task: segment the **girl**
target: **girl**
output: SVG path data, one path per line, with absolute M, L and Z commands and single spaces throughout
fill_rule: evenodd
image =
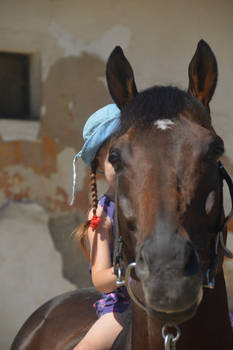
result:
M 111 137 L 117 130 L 120 124 L 120 111 L 116 105 L 112 104 L 104 107 L 96 112 L 89 118 L 84 127 L 83 135 L 85 143 L 82 149 L 76 156 L 74 160 L 74 171 L 73 200 L 74 198 L 76 178 L 75 165 L 77 158 L 81 157 L 87 166 L 91 168 L 91 175 L 92 207 L 88 215 L 88 221 L 84 223 L 77 233 L 78 238 L 84 251 L 87 256 L 86 241 L 86 237 L 88 237 L 90 249 L 90 261 L 92 280 L 96 289 L 102 293 L 103 297 L 94 304 L 98 316 L 98 320 L 94 324 L 82 340 L 73 350 L 106 350 L 111 348 L 116 338 L 122 329 L 124 322 L 124 314 L 130 302 L 128 294 L 125 287 L 116 288 L 116 277 L 113 270 L 113 264 L 112 260 L 114 236 L 115 231 L 114 222 L 114 218 L 115 206 L 114 202 L 115 182 L 115 173 L 111 164 L 108 160 L 108 155 L 109 141 Z M 96 171 L 103 173 L 109 186 L 108 191 L 97 201 L 96 178 Z

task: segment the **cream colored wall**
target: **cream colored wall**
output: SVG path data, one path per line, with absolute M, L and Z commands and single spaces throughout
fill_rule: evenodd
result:
M 9 0 L 0 2 L 0 50 L 16 52 L 37 53 L 41 54 L 41 107 L 42 125 L 48 110 L 45 93 L 44 85 L 57 63 L 66 58 L 80 58 L 84 52 L 102 62 L 106 60 L 113 48 L 120 44 L 134 69 L 137 85 L 140 90 L 155 84 L 175 84 L 186 89 L 188 83 L 187 74 L 188 64 L 196 48 L 198 40 L 202 38 L 209 43 L 217 57 L 219 72 L 218 86 L 211 105 L 213 122 L 217 131 L 225 140 L 229 167 L 233 176 L 233 141 L 232 137 L 233 123 L 232 115 L 233 55 L 232 39 L 233 35 L 233 0 L 198 0 L 194 1 L 180 0 L 168 1 L 160 0 L 142 1 L 120 0 L 116 1 L 108 0 L 56 0 L 52 1 L 46 0 Z M 61 183 L 66 194 L 70 197 L 71 189 L 68 182 L 71 178 L 71 169 L 68 168 L 77 149 L 66 146 L 57 157 L 59 166 L 57 175 L 50 178 L 52 182 Z M 0 339 L 4 339 L 1 350 L 8 349 L 10 338 L 23 320 L 19 315 L 26 313 L 27 303 L 22 303 L 18 294 L 18 303 L 14 299 L 16 306 L 15 317 L 17 321 L 8 323 L 9 333 L 0 327 Z M 24 122 L 16 131 L 12 131 L 12 122 L 0 120 L 0 135 L 3 141 L 11 140 L 26 139 L 32 125 Z M 0 279 L 15 280 L 14 261 L 15 252 L 7 248 L 9 257 L 8 263 L 0 272 Z M 44 291 L 47 286 L 44 282 L 38 289 L 39 297 L 35 298 L 25 290 L 24 300 L 30 301 L 30 311 L 42 302 L 42 296 L 48 296 Z M 104 89 L 105 84 L 104 67 L 96 72 L 91 64 L 88 70 L 89 76 L 93 74 Z M 67 102 L 71 112 L 75 101 L 75 113 L 82 115 L 84 101 L 82 97 L 76 96 L 74 101 Z M 44 273 L 48 273 L 47 278 L 53 279 L 55 275 L 51 254 L 50 263 Z M 52 293 L 59 294 L 68 288 L 63 282 L 55 286 Z M 39 141 L 42 126 L 35 123 L 36 134 L 31 137 L 35 142 Z M 2 246 L 7 244 L 9 237 L 4 237 L 4 231 L 0 231 Z M 6 320 L 7 309 L 0 313 L 0 324 Z M 87 170 L 80 164 L 80 169 L 83 180 Z M 28 264 L 21 264 L 22 271 L 28 271 Z M 12 303 L 9 299 L 9 313 L 13 316 Z M 0 201 L 2 205 L 7 198 L 0 194 Z M 4 288 L 11 289 L 11 283 L 6 283 Z M 50 182 L 45 191 L 52 191 Z M 17 227 L 19 222 L 14 220 L 11 224 Z M 82 143 L 81 139 L 77 139 L 77 148 Z M 14 284 L 14 289 L 21 288 L 20 282 L 18 286 Z M 36 268 L 33 272 L 41 274 Z M 106 103 L 104 99 L 98 103 Z M 25 245 L 29 244 L 25 237 Z M 80 80 L 77 75 L 77 85 Z M 83 79 L 79 84 L 85 84 Z M 10 213 L 15 207 L 10 207 Z M 55 197 L 55 192 L 50 193 Z M 1 296 L 3 291 L 0 286 Z M 1 220 L 0 225 L 5 223 Z M 28 175 L 33 176 L 33 172 Z

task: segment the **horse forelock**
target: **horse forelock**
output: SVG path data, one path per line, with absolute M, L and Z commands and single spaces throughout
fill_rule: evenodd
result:
M 190 111 L 194 119 L 196 118 L 196 122 L 206 126 L 210 124 L 210 118 L 208 110 L 203 107 L 197 99 L 186 92 L 174 86 L 156 86 L 143 91 L 129 101 L 128 103 L 122 111 L 121 118 L 121 128 L 120 132 L 121 134 L 127 131 L 130 127 L 134 126 L 138 127 L 142 130 L 150 128 L 156 121 L 163 120 L 167 120 L 172 121 L 182 114 L 186 111 Z

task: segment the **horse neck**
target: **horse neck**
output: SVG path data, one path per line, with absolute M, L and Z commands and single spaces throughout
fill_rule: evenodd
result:
M 233 334 L 230 323 L 226 289 L 223 271 L 221 271 L 216 277 L 216 285 L 214 289 L 204 289 L 203 299 L 194 318 L 181 326 L 182 330 L 182 336 L 180 340 L 182 350 L 185 349 L 185 344 L 189 341 L 191 345 L 189 350 L 193 350 L 198 348 L 203 349 L 219 350 L 220 349 L 233 349 Z M 177 345 L 177 350 L 179 349 Z
M 202 301 L 195 316 L 190 320 L 180 326 L 181 330 L 181 336 L 177 343 L 177 350 L 190 350 L 210 350 L 228 349 L 233 348 L 233 333 L 230 325 L 226 290 L 223 272 L 220 272 L 216 278 L 216 286 L 214 290 L 205 289 Z M 164 323 L 149 315 L 135 305 L 133 306 L 132 337 L 132 350 L 140 350 L 144 349 L 151 350 L 164 350 L 164 344 L 161 332 L 162 327 Z

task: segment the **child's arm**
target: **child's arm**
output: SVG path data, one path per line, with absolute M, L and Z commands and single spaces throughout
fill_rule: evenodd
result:
M 98 206 L 96 215 L 101 216 L 101 222 L 96 230 L 93 231 L 91 227 L 88 230 L 88 235 L 90 246 L 90 257 L 92 276 L 92 280 L 95 287 L 102 293 L 107 293 L 113 291 L 116 287 L 116 276 L 114 275 L 113 268 L 111 260 L 110 245 L 112 232 L 112 224 L 110 218 L 106 214 L 102 207 Z M 88 216 L 89 221 L 91 219 L 93 214 L 91 210 Z

